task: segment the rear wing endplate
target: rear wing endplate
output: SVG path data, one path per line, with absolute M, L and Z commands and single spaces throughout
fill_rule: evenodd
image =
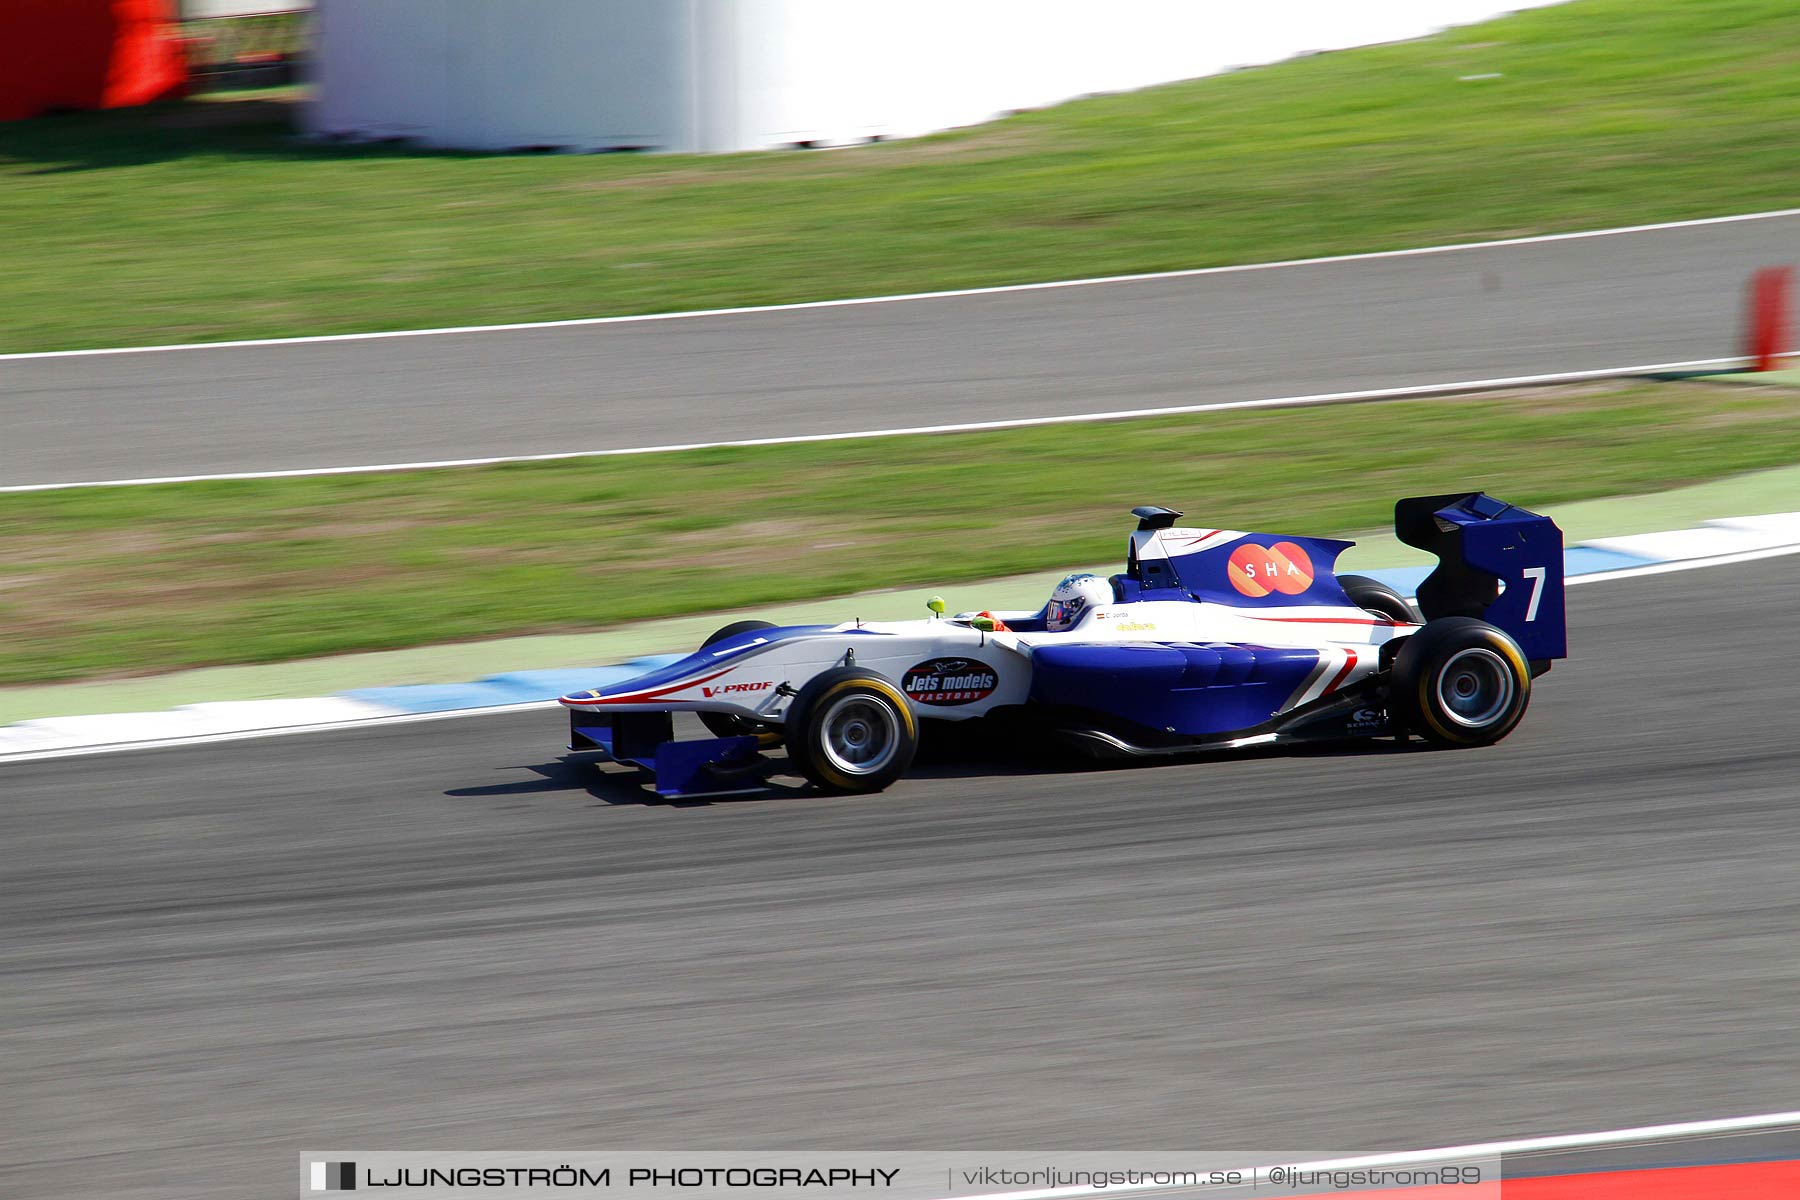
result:
M 1395 533 L 1402 542 L 1434 554 L 1440 563 L 1417 589 L 1418 605 L 1426 620 L 1455 615 L 1476 617 L 1502 629 L 1517 641 L 1529 660 L 1544 661 L 1567 656 L 1564 602 L 1564 561 L 1562 532 L 1551 519 L 1476 491 L 1402 499 L 1395 506 Z

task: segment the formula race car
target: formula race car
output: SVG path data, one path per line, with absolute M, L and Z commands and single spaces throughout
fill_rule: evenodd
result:
M 1334 563 L 1351 542 L 1183 527 L 1175 510 L 1140 506 L 1123 574 L 1069 576 L 1036 612 L 972 612 L 949 616 L 935 596 L 925 620 L 785 627 L 747 620 L 722 628 L 687 658 L 622 683 L 562 697 L 571 719 L 571 749 L 651 770 L 657 792 L 668 797 L 755 791 L 779 763 L 766 753 L 784 746 L 793 768 L 824 791 L 880 792 L 907 771 L 918 745 L 921 723 L 1010 716 L 1095 756 L 1152 759 L 1265 744 L 1414 736 L 1443 747 L 1481 747 L 1507 736 L 1525 713 L 1533 680 L 1566 654 L 1562 534 L 1551 520 L 1477 492 L 1402 499 L 1394 510 L 1399 540 L 1435 554 L 1439 564 L 1417 589 L 1418 612 L 1395 590 L 1367 577 L 1333 574 Z M 671 715 L 693 711 L 713 737 L 677 742 Z

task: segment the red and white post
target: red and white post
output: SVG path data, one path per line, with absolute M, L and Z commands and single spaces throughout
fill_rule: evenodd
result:
M 1790 266 L 1762 268 L 1751 275 L 1746 354 L 1752 361 L 1752 371 L 1768 371 L 1779 369 L 1781 357 L 1790 350 L 1790 339 L 1794 269 Z

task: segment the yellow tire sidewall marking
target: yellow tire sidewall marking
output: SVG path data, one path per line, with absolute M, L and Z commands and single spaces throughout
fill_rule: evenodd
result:
M 1468 730 L 1453 730 L 1445 726 L 1437 717 L 1432 694 L 1437 671 L 1423 673 L 1419 683 L 1418 709 L 1433 729 L 1441 736 L 1449 740 L 1466 744 L 1473 743 L 1475 739 Z M 1513 667 L 1515 690 L 1521 695 L 1526 694 L 1529 684 L 1529 669 L 1510 638 L 1483 635 L 1482 641 L 1487 647 L 1499 653 Z
M 832 698 L 846 689 L 864 689 L 884 695 L 893 703 L 905 726 L 907 735 L 916 741 L 917 737 L 916 721 L 909 702 L 905 696 L 885 681 L 871 678 L 862 680 L 843 680 L 827 689 L 815 703 L 818 708 L 828 704 Z M 858 786 L 858 780 L 837 770 L 825 755 L 815 752 L 814 756 L 821 774 L 827 775 L 835 787 L 853 790 Z M 815 750 L 809 745 L 809 751 Z

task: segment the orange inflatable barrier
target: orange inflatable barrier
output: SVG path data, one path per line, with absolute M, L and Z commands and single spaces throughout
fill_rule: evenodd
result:
M 0 120 L 16 120 L 67 111 L 131 106 L 180 95 L 186 90 L 187 71 L 172 19 L 172 0 L 7 0 L 0 4 Z

